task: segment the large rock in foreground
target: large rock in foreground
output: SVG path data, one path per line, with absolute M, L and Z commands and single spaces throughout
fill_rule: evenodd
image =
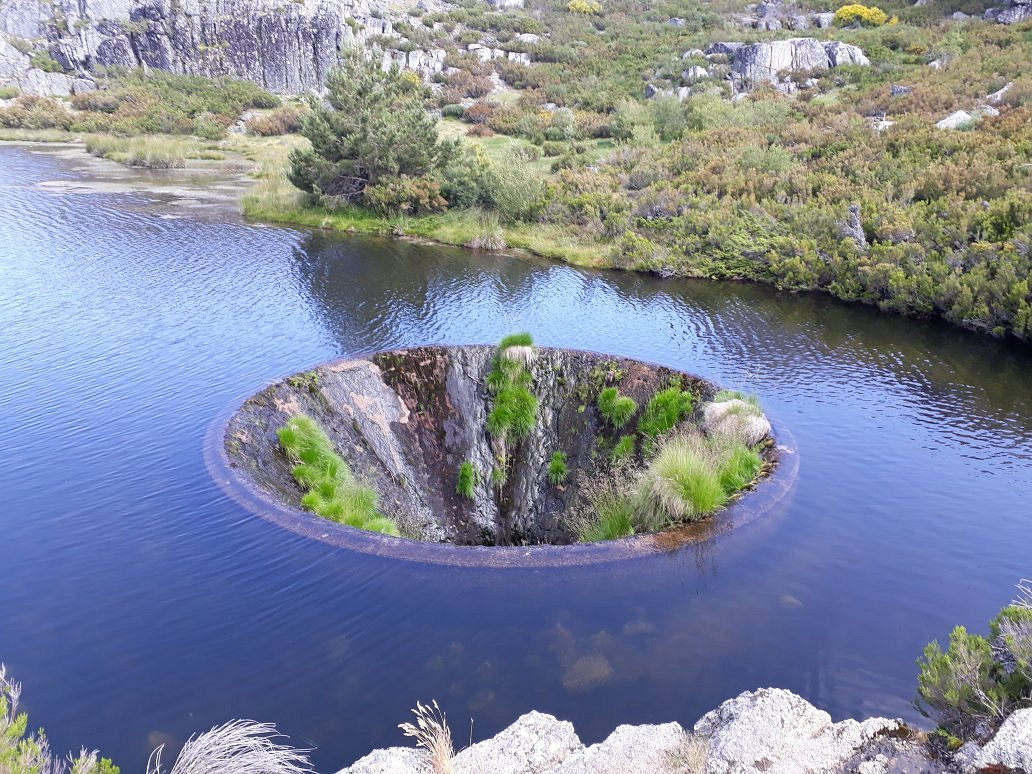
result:
M 760 771 L 785 774 L 802 774 L 844 771 L 877 774 L 906 771 L 912 773 L 945 771 L 915 744 L 901 740 L 902 722 L 881 718 L 833 723 L 829 715 L 788 690 L 763 689 L 742 694 L 701 718 L 690 733 L 675 722 L 661 725 L 620 726 L 602 743 L 584 747 L 569 723 L 538 712 L 527 713 L 504 731 L 457 754 L 453 761 L 455 774 L 707 774 L 744 774 Z M 431 770 L 425 759 L 406 747 L 373 752 L 338 774 L 428 774 Z

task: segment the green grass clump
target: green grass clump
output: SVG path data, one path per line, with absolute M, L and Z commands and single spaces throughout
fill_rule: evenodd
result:
M 702 437 L 680 436 L 672 439 L 663 446 L 649 466 L 645 476 L 644 494 L 652 509 L 648 520 L 655 529 L 672 522 L 696 521 L 714 511 L 726 502 L 728 496 L 721 483 L 719 468 L 720 462 L 713 450 Z
M 602 390 L 599 395 L 598 402 L 599 409 L 605 419 L 615 428 L 624 428 L 638 410 L 637 402 L 628 396 L 621 396 L 616 387 L 610 387 Z
M 499 349 L 505 349 L 512 346 L 533 346 L 533 338 L 531 334 L 527 332 L 506 335 L 499 344 Z
M 592 500 L 591 505 L 592 513 L 577 529 L 579 541 L 587 542 L 595 542 L 620 538 L 635 534 L 636 508 L 630 497 L 612 492 L 605 492 Z
M 654 394 L 648 403 L 639 422 L 639 431 L 650 441 L 675 427 L 680 421 L 692 411 L 693 407 L 692 395 L 678 386 L 674 385 Z
M 565 453 L 559 451 L 555 451 L 552 456 L 548 468 L 548 480 L 554 486 L 559 486 L 567 481 L 569 473 Z
M 493 361 L 491 370 L 487 376 L 488 389 L 494 393 L 493 405 L 487 419 L 487 429 L 492 436 L 508 441 L 516 441 L 528 436 L 537 420 L 538 400 L 531 390 L 533 378 L 528 366 L 533 356 L 530 334 L 515 334 L 504 338 Z M 520 357 L 508 357 L 506 351 L 520 350 Z
M 762 458 L 758 452 L 740 443 L 736 443 L 729 451 L 719 470 L 719 480 L 724 492 L 729 495 L 742 489 L 754 480 L 762 467 Z
M 396 536 L 400 534 L 397 525 L 378 511 L 378 498 L 374 489 L 358 482 L 342 457 L 337 453 L 331 440 L 315 420 L 305 415 L 298 415 L 291 418 L 277 433 L 281 445 L 288 457 L 297 464 L 292 469 L 293 477 L 306 492 L 299 501 L 302 507 L 330 520 L 358 528 Z
M 458 494 L 468 499 L 473 501 L 476 487 L 480 482 L 480 477 L 478 472 L 469 460 L 463 462 L 460 466 L 457 478 L 456 490 Z
M 634 435 L 624 435 L 617 441 L 612 450 L 610 457 L 613 463 L 619 463 L 630 458 L 635 453 L 636 439 Z
M 488 430 L 493 436 L 516 440 L 526 437 L 533 428 L 536 421 L 538 406 L 538 399 L 527 387 L 520 385 L 508 385 L 499 389 L 495 397 L 494 405 L 487 419 Z

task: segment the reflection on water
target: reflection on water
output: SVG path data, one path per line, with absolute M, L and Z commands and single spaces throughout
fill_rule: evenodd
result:
M 314 745 L 320 770 L 334 770 L 373 746 L 405 743 L 396 727 L 416 700 L 438 699 L 458 729 L 474 718 L 473 738 L 484 738 L 532 707 L 573 720 L 586 740 L 598 740 L 620 722 L 691 721 L 732 694 L 769 684 L 794 689 L 840 718 L 876 713 L 913 717 L 914 662 L 925 642 L 959 623 L 979 627 L 1011 596 L 1012 583 L 1030 571 L 1032 464 L 1032 360 L 1027 349 L 816 297 L 784 295 L 755 286 L 665 281 L 394 242 L 361 240 L 215 221 L 169 220 L 134 196 L 72 193 L 43 183 L 76 177 L 60 159 L 1 147 L 0 222 L 0 532 L 4 547 L 0 598 L 0 656 L 26 685 L 26 705 L 60 750 L 97 745 L 129 770 L 140 769 L 151 744 L 184 737 L 234 716 L 272 720 L 300 744 Z M 795 435 L 802 463 L 789 512 L 671 555 L 589 568 L 493 570 L 399 564 L 309 541 L 252 516 L 223 496 L 206 474 L 200 451 L 210 420 L 272 377 L 347 353 L 430 343 L 492 342 L 517 329 L 531 330 L 540 344 L 602 350 L 662 363 L 756 392 Z

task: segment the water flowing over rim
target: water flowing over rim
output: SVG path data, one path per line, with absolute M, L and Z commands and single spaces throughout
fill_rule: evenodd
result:
M 784 424 L 767 414 L 776 444 L 777 462 L 772 472 L 748 492 L 708 519 L 655 533 L 636 535 L 609 541 L 563 545 L 497 546 L 464 546 L 447 543 L 436 543 L 372 532 L 337 523 L 283 503 L 258 487 L 231 465 L 225 447 L 225 435 L 231 420 L 247 401 L 263 388 L 280 382 L 299 371 L 294 370 L 277 378 L 264 382 L 258 389 L 235 401 L 215 418 L 206 432 L 203 453 L 208 472 L 226 495 L 251 513 L 299 535 L 353 551 L 401 560 L 440 565 L 493 568 L 553 567 L 597 564 L 668 553 L 683 547 L 714 539 L 766 516 L 779 515 L 786 507 L 799 473 L 799 456 L 793 435 Z M 354 359 L 371 357 L 377 352 L 357 352 L 352 355 L 316 364 L 310 367 L 328 366 Z

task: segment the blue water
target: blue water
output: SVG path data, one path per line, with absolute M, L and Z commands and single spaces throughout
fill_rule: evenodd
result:
M 203 217 L 149 202 L 146 194 L 72 193 L 40 184 L 82 175 L 59 156 L 0 145 L 0 658 L 25 686 L 24 704 L 58 750 L 98 747 L 128 771 L 141 770 L 149 750 L 237 716 L 275 722 L 297 745 L 310 746 L 320 771 L 335 771 L 373 747 L 408 743 L 397 728 L 417 700 L 438 699 L 462 744 L 489 736 L 532 707 L 573 721 L 585 741 L 598 741 L 619 724 L 694 719 L 736 693 L 768 685 L 791 688 L 840 719 L 878 713 L 922 721 L 913 708 L 915 661 L 925 643 L 961 623 L 980 630 L 1032 567 L 1032 351 L 935 324 L 903 319 L 814 297 L 743 285 L 670 281 L 389 241 L 350 239 Z M 512 330 L 531 330 L 539 344 L 600 350 L 667 364 L 757 393 L 767 409 L 793 430 L 802 466 L 790 509 L 718 540 L 657 558 L 590 567 L 485 570 L 401 563 L 307 540 L 256 517 L 225 497 L 206 472 L 201 451 L 210 423 L 270 379 L 347 353 L 430 343 L 491 343 Z

